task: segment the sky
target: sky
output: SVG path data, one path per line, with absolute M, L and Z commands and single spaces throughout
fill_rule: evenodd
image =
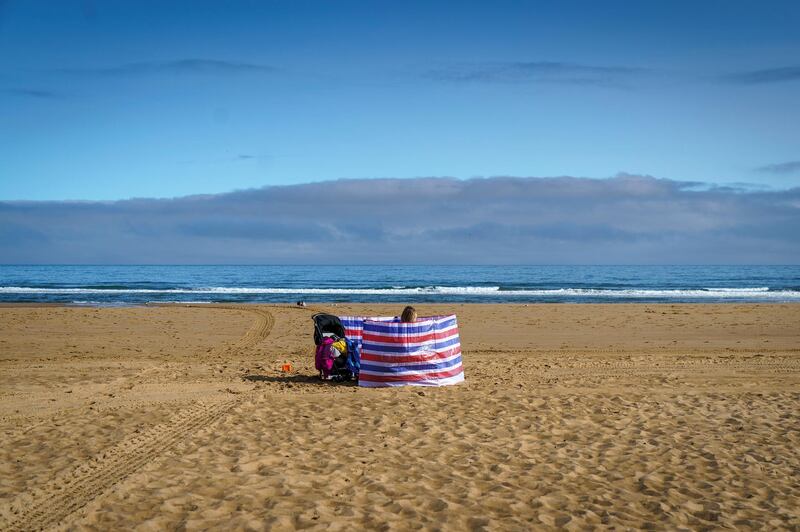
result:
M 569 176 L 607 178 L 622 172 L 719 184 L 744 183 L 785 189 L 800 182 L 800 3 L 773 1 L 604 2 L 268 1 L 238 2 L 0 0 L 0 200 L 114 199 L 176 196 L 345 178 L 410 177 Z
M 455 204 L 466 213 L 448 235 L 418 232 L 415 246 L 427 238 L 437 262 L 466 260 L 455 242 L 491 233 L 499 244 L 598 243 L 598 255 L 551 251 L 549 255 L 510 250 L 497 255 L 497 262 L 718 262 L 705 251 L 726 242 L 737 249 L 725 251 L 726 262 L 798 262 L 797 189 L 800 179 L 800 3 L 794 1 L 699 0 L 662 2 L 594 1 L 520 2 L 355 1 L 139 1 L 0 0 L 0 256 L 0 261 L 137 262 L 142 250 L 103 250 L 93 209 L 106 213 L 110 241 L 138 241 L 139 220 L 164 205 L 196 205 L 198 194 L 212 205 L 229 205 L 233 197 L 266 205 L 289 190 L 320 193 L 292 204 L 295 214 L 317 212 L 329 190 L 356 186 L 369 192 L 395 180 L 424 196 L 428 182 L 466 187 L 520 180 L 526 192 L 546 190 L 548 183 L 597 185 L 581 221 L 543 216 L 538 198 L 528 195 L 527 217 L 513 222 L 500 210 L 495 221 L 483 218 L 470 193 L 425 204 L 442 213 Z M 273 211 L 261 210 L 257 219 L 242 219 L 231 209 L 183 220 L 180 231 L 162 219 L 163 235 L 153 225 L 150 237 L 162 253 L 147 255 L 152 262 L 219 262 L 213 244 L 241 250 L 240 262 L 313 260 L 313 238 L 322 223 L 334 239 L 367 239 L 338 220 L 274 219 Z M 658 226 L 642 221 L 650 197 L 631 198 L 613 207 L 632 210 L 615 221 L 606 193 L 632 177 L 670 188 L 683 205 L 664 206 L 664 216 L 681 227 Z M 383 211 L 358 207 L 373 217 L 347 216 L 347 223 L 384 228 L 372 238 L 398 238 L 403 212 L 391 221 Z M 682 211 L 687 204 L 702 210 L 710 205 L 746 228 L 739 241 L 702 213 Z M 655 251 L 679 232 L 686 241 L 671 259 Z M 566 212 L 575 200 L 568 191 L 553 197 Z M 294 254 L 278 257 L 270 248 L 277 241 Z M 269 251 L 248 256 L 254 238 Z M 69 239 L 84 244 L 83 252 L 66 250 Z M 455 219 L 423 217 L 429 223 L 447 224 Z M 191 251 L 201 237 L 208 250 Z M 42 219 L 64 226 L 43 227 Z M 686 219 L 699 224 L 689 231 Z

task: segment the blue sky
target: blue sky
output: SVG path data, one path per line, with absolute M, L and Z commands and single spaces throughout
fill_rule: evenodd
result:
M 800 2 L 719 1 L 661 2 L 308 2 L 21 1 L 0 1 L 0 200 L 106 200 L 136 197 L 169 197 L 338 179 L 501 176 L 568 176 L 606 178 L 625 173 L 719 185 L 737 183 L 751 190 L 792 188 L 800 182 Z

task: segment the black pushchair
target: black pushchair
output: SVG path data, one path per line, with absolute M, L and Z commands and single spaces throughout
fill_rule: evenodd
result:
M 358 378 L 358 359 L 357 346 L 352 342 L 347 341 L 344 328 L 338 316 L 322 313 L 312 315 L 314 326 L 314 340 L 316 347 L 315 366 L 320 372 L 320 378 L 332 380 L 336 382 L 347 381 Z M 334 344 L 339 345 L 338 349 Z M 344 345 L 345 349 L 340 348 Z

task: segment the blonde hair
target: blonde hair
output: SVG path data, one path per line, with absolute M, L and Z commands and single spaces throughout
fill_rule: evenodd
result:
M 407 306 L 403 311 L 401 317 L 401 321 L 407 323 L 415 322 L 417 318 L 417 313 L 415 309 L 411 306 Z

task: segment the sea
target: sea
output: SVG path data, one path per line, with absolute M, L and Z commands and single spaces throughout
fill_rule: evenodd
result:
M 102 306 L 141 305 L 155 303 L 295 303 L 302 300 L 307 303 L 360 302 L 391 303 L 618 303 L 636 302 L 659 303 L 722 303 L 800 302 L 800 266 L 450 266 L 194 265 L 96 265 L 0 265 L 0 303 L 25 302 Z

